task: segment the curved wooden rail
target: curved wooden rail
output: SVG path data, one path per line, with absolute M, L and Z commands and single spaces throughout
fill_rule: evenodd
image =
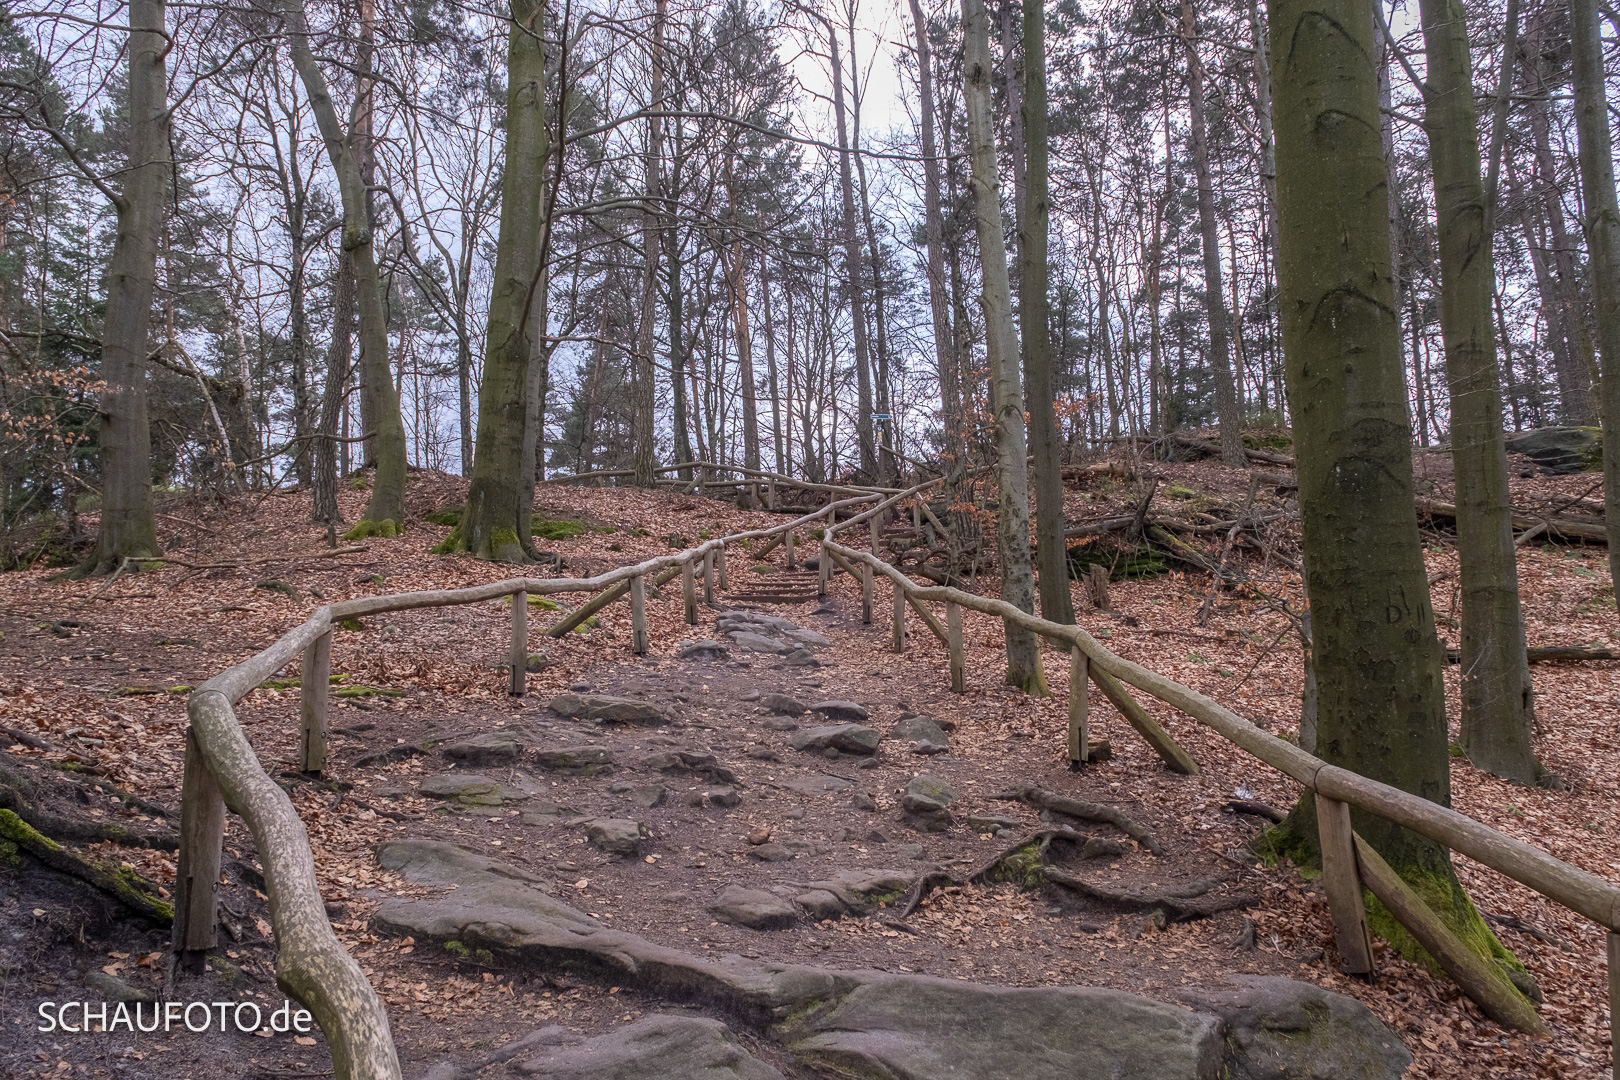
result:
M 182 839 L 178 859 L 174 948 L 182 958 L 199 958 L 217 945 L 215 882 L 219 880 L 225 809 L 235 813 L 246 822 L 261 858 L 276 945 L 278 986 L 308 1009 L 328 1039 L 337 1080 L 398 1080 L 400 1069 L 385 1010 L 362 971 L 337 938 L 325 914 L 308 835 L 287 794 L 266 774 L 234 715 L 234 704 L 303 653 L 305 659 L 300 697 L 301 766 L 317 774 L 325 765 L 327 681 L 333 624 L 343 620 L 389 612 L 475 603 L 512 595 L 513 638 L 511 644 L 512 693 L 522 695 L 527 633 L 527 595 L 622 589 L 633 598 L 633 650 L 645 652 L 644 579 L 675 568 L 690 582 L 695 565 L 707 566 L 732 543 L 783 535 L 868 502 L 888 506 L 931 485 L 921 484 L 885 498 L 885 492 L 859 492 L 783 524 L 733 534 L 588 578 L 511 578 L 472 587 L 369 597 L 324 606 L 265 650 L 204 682 L 189 696 L 186 764 L 182 784 Z M 696 606 L 688 601 L 688 621 L 695 622 Z
M 1313 792 L 1323 807 L 1324 878 L 1364 882 L 1395 912 L 1400 899 L 1381 887 L 1388 876 L 1362 871 L 1367 859 L 1357 855 L 1346 817 L 1342 839 L 1328 834 L 1335 828 L 1336 804 L 1357 807 L 1393 821 L 1494 869 L 1605 928 L 1608 941 L 1611 1016 L 1620 1012 L 1620 887 L 1456 811 L 1394 787 L 1329 764 L 1302 749 L 1263 730 L 1203 694 L 1111 652 L 1081 627 L 1049 622 L 1002 601 L 944 586 L 919 586 L 899 570 L 871 554 L 840 545 L 827 536 L 822 550 L 847 564 L 864 565 L 865 573 L 882 573 L 911 604 L 943 602 L 948 610 L 967 608 L 1010 621 L 1071 649 L 1079 669 L 1103 672 L 1174 707 Z M 1366 937 L 1359 887 L 1328 890 L 1347 971 L 1371 971 L 1370 950 L 1360 956 L 1353 943 Z M 1502 1022 L 1533 1030 L 1540 1023 L 1521 1001 L 1510 1001 L 1447 964 L 1447 970 L 1487 1013 Z M 1084 760 L 1085 677 L 1071 677 L 1071 727 L 1078 716 L 1082 731 L 1078 740 L 1071 730 L 1070 751 L 1075 760 Z M 952 678 L 963 665 L 960 632 L 950 635 Z M 904 642 L 904 605 L 896 601 L 896 642 Z M 1613 1075 L 1620 1080 L 1620 1049 L 1617 1045 Z M 1420 940 L 1433 929 L 1421 927 Z M 1615 1038 L 1620 1041 L 1620 1024 L 1615 1024 Z

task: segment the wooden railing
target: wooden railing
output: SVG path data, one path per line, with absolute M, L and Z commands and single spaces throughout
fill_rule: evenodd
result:
M 725 589 L 727 546 L 767 538 L 767 548 L 785 541 L 791 565 L 799 529 L 872 503 L 887 508 L 932 486 L 933 481 L 896 492 L 861 491 L 784 524 L 732 534 L 590 578 L 514 578 L 461 589 L 375 596 L 324 606 L 268 648 L 200 685 L 189 697 L 173 944 L 182 961 L 194 961 L 217 946 L 216 884 L 220 876 L 225 810 L 238 814 L 248 825 L 261 861 L 276 944 L 278 985 L 310 1011 L 327 1037 L 338 1080 L 398 1080 L 400 1069 L 384 1008 L 360 968 L 338 940 L 325 914 L 308 835 L 286 792 L 265 772 L 234 715 L 234 704 L 301 655 L 299 770 L 318 775 L 327 764 L 329 678 L 333 627 L 342 621 L 381 613 L 475 603 L 511 596 L 510 694 L 524 694 L 528 638 L 528 594 L 599 592 L 558 624 L 565 630 L 619 597 L 630 596 L 633 652 L 643 656 L 649 649 L 645 605 L 647 576 L 661 583 L 681 575 L 686 623 L 698 624 L 697 579 L 701 576 L 706 601 L 713 602 L 716 571 Z
M 1350 973 L 1371 973 L 1373 960 L 1362 897 L 1363 885 L 1402 923 L 1481 1009 L 1498 1022 L 1532 1032 L 1543 1027 L 1530 1004 L 1492 971 L 1488 962 L 1461 942 L 1350 827 L 1349 808 L 1356 807 L 1395 822 L 1494 869 L 1600 925 L 1606 932 L 1611 1018 L 1620 1013 L 1620 888 L 1467 816 L 1407 792 L 1332 765 L 1258 727 L 1200 693 L 1109 651 L 1081 627 L 1048 622 L 1002 601 L 943 586 L 921 586 L 875 555 L 838 544 L 833 537 L 865 514 L 830 528 L 823 542 L 823 566 L 833 559 L 861 578 L 864 596 L 871 597 L 873 574 L 886 575 L 895 592 L 893 641 L 897 650 L 905 646 L 905 612 L 931 602 L 945 604 L 947 628 L 942 634 L 935 619 L 929 624 L 949 648 L 952 689 L 960 691 L 965 662 L 959 609 L 967 608 L 1012 622 L 1070 651 L 1069 755 L 1074 762 L 1087 759 L 1088 684 L 1095 681 L 1117 705 L 1122 693 L 1108 690 L 1109 680 L 1127 684 L 1170 705 L 1309 789 L 1316 800 L 1323 858 L 1323 876 L 1343 968 Z M 1144 730 L 1154 748 L 1174 768 L 1176 754 Z M 1611 1022 L 1611 1036 L 1620 1052 L 1620 1023 Z M 1614 1077 L 1620 1080 L 1620 1053 L 1615 1053 Z M 1142 732 L 1142 726 L 1122 708 L 1121 712 Z
M 363 972 L 336 937 L 324 911 L 307 833 L 287 793 L 265 773 L 234 715 L 234 704 L 301 655 L 299 766 L 308 774 L 325 769 L 332 628 L 343 620 L 395 611 L 468 604 L 511 596 L 510 693 L 524 693 L 528 636 L 528 593 L 598 592 L 557 626 L 567 628 L 622 596 L 630 597 L 633 653 L 649 651 L 644 597 L 649 574 L 660 583 L 681 575 L 685 621 L 698 623 L 697 578 L 712 602 L 717 571 L 724 591 L 726 547 L 758 538 L 785 545 L 792 566 L 797 532 L 823 518 L 818 581 L 822 595 L 835 563 L 861 582 L 863 621 L 873 622 L 876 575 L 886 575 L 893 588 L 893 648 L 905 651 L 907 610 L 914 612 L 947 647 L 952 690 L 966 690 L 963 607 L 1008 620 L 1068 649 L 1070 657 L 1068 753 L 1075 762 L 1089 757 L 1088 687 L 1093 682 L 1173 770 L 1196 773 L 1198 765 L 1123 687 L 1129 685 L 1174 707 L 1313 791 L 1318 806 L 1327 894 L 1345 970 L 1370 973 L 1373 959 L 1362 904 L 1362 885 L 1371 890 L 1478 1003 L 1498 1022 L 1534 1031 L 1541 1024 L 1521 997 L 1496 993 L 1483 960 L 1460 944 L 1349 826 L 1351 805 L 1384 816 L 1493 868 L 1596 922 L 1607 931 L 1611 1013 L 1620 1003 L 1620 888 L 1455 811 L 1327 763 L 1257 727 L 1198 692 L 1114 654 L 1079 627 L 1050 623 L 1003 602 L 944 586 L 920 586 L 876 554 L 882 517 L 908 501 L 918 518 L 928 512 L 920 495 L 939 480 L 896 491 L 860 491 L 785 524 L 730 535 L 590 578 L 514 578 L 462 589 L 370 597 L 324 606 L 264 651 L 208 680 L 189 696 L 173 948 L 186 959 L 217 947 L 215 883 L 219 881 L 225 810 L 239 814 L 251 831 L 262 866 L 277 949 L 277 984 L 311 1012 L 327 1037 L 337 1080 L 398 1080 L 400 1069 L 385 1010 Z M 837 544 L 838 533 L 868 523 L 872 552 Z M 927 605 L 944 604 L 944 622 Z M 864 507 L 840 523 L 838 513 Z

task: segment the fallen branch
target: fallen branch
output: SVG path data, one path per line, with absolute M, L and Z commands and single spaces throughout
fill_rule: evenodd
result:
M 1289 455 L 1245 447 L 1244 452 L 1247 459 L 1290 467 L 1295 467 L 1295 459 Z M 1215 441 L 1177 434 L 1172 437 L 1175 443 L 1188 448 L 1197 449 L 1214 456 L 1220 456 L 1220 447 Z
M 1620 651 L 1606 648 L 1588 648 L 1576 646 L 1548 646 L 1526 648 L 1528 662 L 1589 661 L 1601 661 L 1620 660 Z M 1460 663 L 1461 657 L 1460 649 L 1446 649 L 1447 663 Z
M 1081 819 L 1112 824 L 1155 856 L 1163 856 L 1163 848 L 1150 831 L 1115 807 L 1072 799 L 1049 792 L 1035 785 L 1024 785 L 994 797 L 1004 799 L 1018 799 L 1038 807 Z
M 200 563 L 163 556 L 155 556 L 138 560 L 142 562 L 159 562 L 194 570 L 209 569 L 237 569 L 274 562 L 287 561 L 302 558 L 323 558 L 364 553 L 370 550 L 367 545 L 318 551 L 267 556 L 237 561 Z
M 1581 540 L 1592 543 L 1607 544 L 1606 528 L 1602 523 L 1586 522 L 1566 518 L 1552 517 L 1545 518 L 1513 510 L 1511 517 L 1512 525 L 1514 529 L 1529 530 L 1538 525 L 1544 525 L 1548 535 Z M 1457 513 L 1456 505 L 1419 497 L 1416 501 L 1417 512 L 1435 518 L 1455 520 Z
M 1220 879 L 1203 879 L 1187 885 L 1155 889 L 1141 885 L 1125 886 L 1092 882 L 1058 869 L 1047 867 L 1046 880 L 1097 900 L 1142 910 L 1161 909 L 1174 921 L 1183 921 L 1256 905 L 1260 901 L 1252 895 L 1240 894 L 1210 898 L 1204 895 L 1222 883 Z

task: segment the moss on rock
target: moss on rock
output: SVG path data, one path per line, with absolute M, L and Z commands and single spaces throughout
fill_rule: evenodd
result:
M 355 541 L 371 538 L 391 539 L 400 536 L 404 532 L 402 524 L 390 519 L 375 520 L 369 519 L 360 519 L 344 536 L 346 540 Z

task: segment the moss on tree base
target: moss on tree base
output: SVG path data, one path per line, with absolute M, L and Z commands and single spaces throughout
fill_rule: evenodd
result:
M 395 538 L 403 534 L 404 530 L 402 523 L 389 519 L 377 520 L 362 519 L 344 535 L 344 539 L 352 541 L 361 540 L 374 537 L 388 539 Z
M 458 524 L 442 541 L 431 549 L 432 554 L 450 554 L 465 551 L 477 558 L 498 563 L 523 564 L 531 561 L 515 529 L 507 528 L 498 528 L 491 530 L 485 542 L 475 546 L 468 544 L 464 527 Z

